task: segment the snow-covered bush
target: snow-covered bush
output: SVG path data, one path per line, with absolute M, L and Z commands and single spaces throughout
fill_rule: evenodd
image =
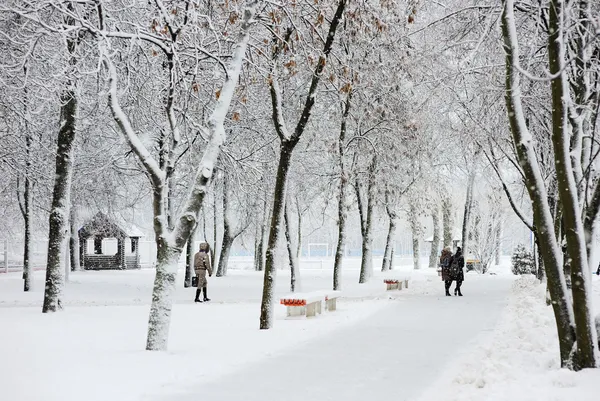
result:
M 516 275 L 531 274 L 535 272 L 535 261 L 532 253 L 528 250 L 527 250 L 523 244 L 520 244 L 515 247 L 511 260 L 511 271 Z

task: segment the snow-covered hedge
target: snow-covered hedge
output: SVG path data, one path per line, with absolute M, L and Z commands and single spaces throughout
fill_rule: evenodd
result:
M 520 244 L 515 247 L 511 260 L 511 271 L 516 275 L 530 274 L 535 273 L 535 261 L 532 253 L 528 250 L 527 250 L 523 244 Z

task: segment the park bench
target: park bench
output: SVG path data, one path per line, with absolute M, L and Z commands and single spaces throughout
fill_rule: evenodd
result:
M 329 311 L 333 311 L 337 309 L 337 298 L 341 296 L 341 291 L 313 291 L 315 292 L 303 293 L 299 293 L 291 294 L 280 299 L 280 304 L 281 304 L 287 307 L 287 316 L 299 316 L 314 317 L 318 313 L 322 313 L 322 304 L 325 300 L 325 308 Z
M 403 277 L 387 278 L 383 280 L 386 285 L 386 290 L 402 290 L 404 284 L 404 288 L 408 288 L 408 284 L 410 279 L 410 277 L 406 276 Z

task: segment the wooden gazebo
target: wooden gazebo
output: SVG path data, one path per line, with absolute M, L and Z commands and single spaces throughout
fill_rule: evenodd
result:
M 88 270 L 127 269 L 140 269 L 139 244 L 139 240 L 144 234 L 134 226 L 129 227 L 123 223 L 118 224 L 99 211 L 92 219 L 88 221 L 78 230 L 80 253 L 80 259 L 83 269 Z M 115 238 L 117 241 L 117 253 L 112 255 L 102 253 L 102 240 L 106 238 Z M 87 241 L 93 237 L 94 245 L 94 250 L 93 254 L 87 254 Z M 130 239 L 130 250 L 126 249 L 127 239 Z

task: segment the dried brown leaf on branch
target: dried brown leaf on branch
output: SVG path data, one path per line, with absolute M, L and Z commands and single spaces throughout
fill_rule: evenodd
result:
M 352 85 L 349 83 L 345 83 L 340 89 L 341 92 L 345 93 L 349 93 L 352 88 Z

